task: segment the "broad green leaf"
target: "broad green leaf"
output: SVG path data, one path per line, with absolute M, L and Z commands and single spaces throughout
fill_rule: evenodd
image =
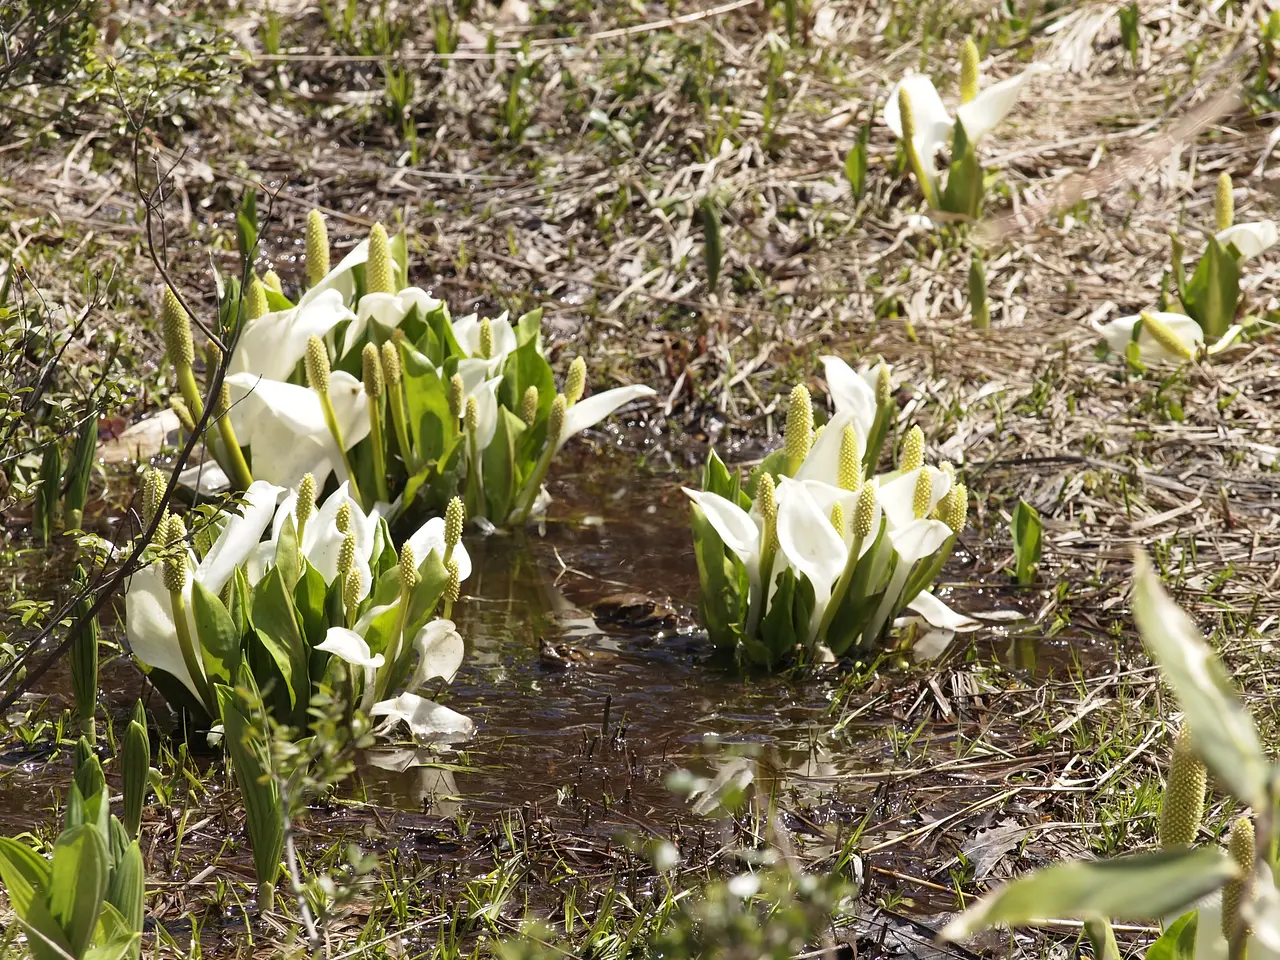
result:
M 1224 335 L 1234 318 L 1239 297 L 1239 269 L 1236 258 L 1211 236 L 1205 251 L 1191 278 L 1186 284 L 1182 299 L 1187 312 L 1201 327 L 1210 342 Z
M 0 837 L 0 879 L 3 883 L 11 906 L 18 915 L 25 918 L 29 913 L 34 899 L 43 899 L 43 891 L 47 889 L 51 873 L 51 867 L 48 861 L 24 843 L 12 838 Z
M 293 591 L 301 575 L 300 555 L 295 523 L 292 515 L 286 516 L 276 543 L 274 567 L 281 572 L 285 585 L 289 591 Z
M 61 450 L 57 442 L 50 442 L 45 449 L 41 464 L 40 475 L 40 484 L 34 504 L 33 524 L 43 544 L 47 546 L 53 534 L 54 523 L 59 499 L 62 474 L 62 461 Z
M 241 635 L 225 605 L 196 578 L 192 583 L 191 599 L 197 639 L 206 673 L 211 680 L 227 684 L 231 683 L 239 664 Z
M 448 381 L 429 359 L 407 344 L 400 343 L 401 348 L 408 427 L 418 464 L 427 464 L 440 458 L 447 444 L 458 432 L 458 425 L 448 405 Z
M 1144 960 L 1195 960 L 1195 950 L 1198 916 L 1198 911 L 1192 910 L 1182 916 L 1172 924 L 1166 927 L 1163 933 L 1148 949 Z
M 270 312 L 276 312 L 289 310 L 296 306 L 285 295 L 269 287 L 266 287 L 266 296 L 268 308 Z
M 500 407 L 496 432 L 492 441 L 482 454 L 482 473 L 485 496 L 488 505 L 487 516 L 504 519 L 510 514 L 514 497 L 518 489 L 519 467 L 516 459 L 521 439 L 527 428 L 521 419 L 505 407 Z
M 556 394 L 554 375 L 548 362 L 538 351 L 536 341 L 529 341 L 509 354 L 503 367 L 503 379 L 499 385 L 497 394 L 500 405 L 513 412 L 521 408 L 523 397 L 529 386 L 537 387 L 539 397 L 538 412 L 536 422 L 547 416 Z
M 288 688 L 290 705 L 295 708 L 309 697 L 309 691 L 302 686 L 310 682 L 305 645 L 298 624 L 292 599 L 278 567 L 272 569 L 253 591 L 252 619 L 257 635 L 283 677 Z
M 1170 685 L 1184 712 L 1194 751 L 1223 786 L 1241 803 L 1262 810 L 1267 802 L 1268 767 L 1254 724 L 1230 681 L 1227 672 L 1188 616 L 1169 598 L 1145 554 L 1139 553 L 1135 561 L 1133 612 L 1143 642 Z
M 1097 917 L 1084 920 L 1084 929 L 1093 947 L 1094 960 L 1121 960 L 1113 929 L 1110 921 L 1104 918 Z
M 329 625 L 325 604 L 325 600 L 328 590 L 323 575 L 304 559 L 302 576 L 298 580 L 294 593 L 295 607 L 302 624 L 302 630 L 308 651 L 313 649 L 315 645 L 323 641 Z
M 49 887 L 47 894 L 51 914 L 63 930 L 73 956 L 80 956 L 86 949 L 95 930 L 107 888 L 109 865 L 107 842 L 96 825 L 85 824 L 65 831 L 55 841 Z
M 759 626 L 759 635 L 767 650 L 768 661 L 762 665 L 769 667 L 787 656 L 798 640 L 792 611 L 796 596 L 797 581 L 794 570 L 787 568 L 777 579 L 777 587 L 769 603 L 769 607 Z
M 940 935 L 945 939 L 955 941 L 997 924 L 1026 925 L 1049 919 L 1084 919 L 1097 916 L 1139 920 L 1158 920 L 1186 907 L 1215 890 L 1238 873 L 1237 865 L 1220 850 L 1201 848 L 1132 855 L 1109 860 L 1058 864 L 1002 886 L 948 924 Z
M 543 314 L 543 307 L 538 307 L 520 316 L 515 325 L 518 346 L 522 347 L 527 344 L 533 344 L 537 349 L 540 339 L 541 321 Z
M 702 487 L 704 491 L 713 493 L 733 502 L 738 502 L 738 497 L 740 482 L 736 472 L 732 474 L 714 450 L 712 450 L 704 468 Z

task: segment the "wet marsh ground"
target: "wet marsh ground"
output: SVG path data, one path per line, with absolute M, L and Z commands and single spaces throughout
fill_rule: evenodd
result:
M 1172 590 L 1230 662 L 1268 742 L 1274 742 L 1278 558 L 1274 343 L 1259 336 L 1208 365 L 1134 371 L 1101 354 L 1089 321 L 1138 312 L 1158 298 L 1171 229 L 1196 238 L 1209 227 L 1216 174 L 1233 173 L 1240 220 L 1276 215 L 1271 104 L 1251 5 L 1144 4 L 1136 63 L 1124 49 L 1112 4 L 808 3 L 789 42 L 783 4 L 519 4 L 459 9 L 431 3 L 327 4 L 117 5 L 113 69 L 91 62 L 48 89 L 4 91 L 35 118 L 11 125 L 0 156 L 1 259 L 20 260 L 44 299 L 74 314 L 99 299 L 68 351 L 72 392 L 106 370 L 121 390 L 104 438 L 164 405 L 157 271 L 148 259 L 132 164 L 176 163 L 164 238 L 170 270 L 194 301 L 212 305 L 212 270 L 235 272 L 234 208 L 249 183 L 275 195 L 257 266 L 297 281 L 302 218 L 324 209 L 339 249 L 379 218 L 408 228 L 412 279 L 462 313 L 545 307 L 553 354 L 587 356 L 593 389 L 638 380 L 659 389 L 657 404 L 587 438 L 555 472 L 549 523 L 514 536 L 466 534 L 477 568 L 457 612 L 468 655 L 444 702 L 476 720 L 478 736 L 413 767 L 405 749 L 363 755 L 352 778 L 298 824 L 310 870 L 335 869 L 350 841 L 379 856 L 380 869 L 327 929 L 333 956 L 482 954 L 535 918 L 559 949 L 614 957 L 661 926 L 674 904 L 770 850 L 861 885 L 827 932 L 862 955 L 961 956 L 1011 949 L 1000 937 L 952 948 L 931 943 L 946 916 L 996 880 L 1061 858 L 1142 849 L 1154 836 L 1171 709 L 1133 630 L 1126 597 L 1133 546 L 1147 547 Z M 900 406 L 927 430 L 930 456 L 954 459 L 975 500 L 970 526 L 938 585 L 949 602 L 984 624 L 927 658 L 892 650 L 832 669 L 746 678 L 715 658 L 696 628 L 697 583 L 683 494 L 710 447 L 745 466 L 776 445 L 788 388 L 803 379 L 821 396 L 817 356 L 893 362 Z M 210 751 L 180 742 L 153 695 L 161 789 L 146 814 L 149 948 L 161 955 L 243 956 L 292 951 L 298 925 L 286 910 L 244 921 L 253 873 L 235 792 Z M 929 226 L 878 111 L 886 89 L 906 67 L 930 70 L 950 98 L 958 41 L 977 36 L 992 80 L 1035 60 L 1055 67 L 983 151 L 1000 176 L 981 226 Z M 0 725 L 0 830 L 54 832 L 70 772 L 67 675 L 55 667 Z M 15 650 L 33 633 L 23 614 L 58 595 L 71 555 L 33 547 L 29 509 L 13 496 L 3 568 Z M 1021 497 L 1045 517 L 1045 559 L 1035 585 L 1015 585 L 1007 517 Z M 123 653 L 104 663 L 103 723 L 125 719 L 144 684 Z M 968 324 L 966 240 L 985 249 L 994 325 L 984 334 Z M 719 204 L 724 255 L 718 285 L 708 287 L 698 206 L 709 195 Z M 869 192 L 855 201 L 842 175 L 844 156 L 871 121 Z M 1253 261 L 1245 287 L 1251 313 L 1273 310 L 1276 258 Z M 1078 926 L 1013 942 L 1027 956 L 1075 946 Z M 704 791 L 717 776 L 740 785 L 741 803 L 724 811 Z M 107 503 L 127 502 L 131 480 L 112 469 L 97 481 Z M 664 840 L 680 852 L 673 873 L 652 865 Z M 1233 811 L 1215 803 L 1205 830 L 1220 835 Z M 1125 942 L 1143 943 L 1151 930 L 1117 928 Z

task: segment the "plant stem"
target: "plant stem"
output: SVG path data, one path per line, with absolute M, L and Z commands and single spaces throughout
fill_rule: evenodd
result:
M 827 607 L 823 612 L 816 638 L 821 642 L 825 642 L 827 633 L 836 611 L 842 602 L 847 592 L 860 558 L 864 537 L 855 534 L 850 549 L 845 566 L 836 583 Z
M 864 636 L 873 639 L 877 639 L 897 605 L 914 564 L 904 562 L 900 556 L 889 584 Z
M 527 523 L 533 506 L 543 482 L 549 470 L 550 463 L 555 454 L 554 443 L 548 443 L 539 459 L 532 474 L 526 484 L 525 490 L 522 492 L 517 521 L 520 525 Z
M 382 502 L 390 503 L 386 474 L 386 460 L 382 424 L 383 420 L 380 399 L 376 397 L 370 397 L 369 407 L 370 429 L 370 438 L 373 448 L 373 453 L 376 491 L 378 499 Z
M 418 472 L 418 466 L 411 447 L 407 427 L 407 415 L 405 409 L 403 392 L 399 385 L 387 382 L 388 402 L 398 447 L 407 472 L 412 475 Z
M 371 504 L 366 503 L 359 490 L 357 479 L 344 443 L 331 400 L 327 392 L 316 391 L 320 400 L 325 421 L 331 435 L 335 441 L 341 454 L 342 461 L 348 475 L 350 491 L 356 501 L 367 511 L 371 508 Z
M 247 490 L 254 480 L 237 439 L 229 414 L 225 412 L 218 417 L 217 424 L 220 436 L 232 469 L 232 479 L 239 491 Z

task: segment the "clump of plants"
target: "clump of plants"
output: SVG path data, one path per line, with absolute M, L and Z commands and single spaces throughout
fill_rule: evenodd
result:
M 307 221 L 306 248 L 307 285 L 296 302 L 287 298 L 275 273 L 252 278 L 243 291 L 231 282 L 223 288 L 221 324 L 227 330 L 244 318 L 212 416 L 211 450 L 234 489 L 245 490 L 255 480 L 291 487 L 310 472 L 320 486 L 345 482 L 354 501 L 367 512 L 380 503 L 383 516 L 412 508 L 437 512 L 454 494 L 464 496 L 468 513 L 498 524 L 522 523 L 546 509 L 545 481 L 554 456 L 568 440 L 628 403 L 654 394 L 646 385 L 623 386 L 585 398 L 586 364 L 580 357 L 571 363 L 559 390 L 543 348 L 539 309 L 516 318 L 451 317 L 447 304 L 408 282 L 405 236 L 389 237 L 381 223 L 333 269 L 323 216 L 314 211 Z M 193 428 L 205 412 L 195 374 L 190 317 L 172 290 L 166 291 L 163 315 L 166 339 L 180 394 L 180 414 Z
M 204 507 L 187 516 L 163 515 L 147 566 L 133 575 L 126 594 L 126 630 L 131 651 L 169 702 L 205 724 L 226 720 L 226 693 L 243 683 L 262 689 L 262 700 L 275 722 L 306 729 L 312 696 L 322 686 L 346 695 L 348 709 L 386 718 L 387 725 L 405 722 L 416 737 L 429 738 L 470 733 L 470 720 L 417 694 L 430 679 L 451 680 L 463 659 L 463 644 L 450 617 L 460 586 L 472 569 L 461 536 L 465 516 L 461 499 L 451 501 L 444 517 L 428 520 L 396 551 L 384 517 L 365 513 L 343 485 L 318 505 L 315 500 L 316 481 L 308 474 L 295 492 L 259 480 L 251 484 L 236 508 L 224 513 Z M 146 476 L 142 497 L 144 520 L 150 524 L 165 481 L 153 471 Z
M 1280 890 L 1277 886 L 1276 816 L 1280 791 L 1280 769 L 1269 760 L 1251 718 L 1235 692 L 1225 668 L 1187 615 L 1170 600 L 1144 555 L 1138 555 L 1134 586 L 1134 614 L 1143 642 L 1177 698 L 1184 714 L 1169 765 L 1160 824 L 1161 850 L 1099 861 L 1062 863 L 1011 882 L 967 910 L 943 931 L 944 938 L 957 939 L 997 924 L 1030 925 L 1048 918 L 1083 920 L 1097 957 L 1119 958 L 1111 920 L 1160 922 L 1164 933 L 1147 951 L 1147 958 L 1184 957 L 1190 960 L 1260 959 L 1280 956 Z M 1234 804 L 1250 811 L 1234 821 L 1224 849 L 1199 843 L 1209 774 Z
M 896 469 L 877 475 L 883 447 L 896 424 L 897 408 L 892 392 L 890 368 L 883 362 L 859 375 L 838 358 L 823 360 L 836 413 L 817 431 L 808 388 L 798 385 L 790 395 L 784 447 L 768 456 L 745 482 L 712 452 L 704 471 L 702 490 L 685 490 L 692 501 L 692 531 L 700 579 L 700 614 L 713 642 L 747 665 L 767 668 L 880 646 L 898 616 L 909 608 L 936 626 L 953 629 L 962 619 L 929 592 L 967 521 L 968 496 L 950 464 L 926 464 L 924 436 L 917 426 L 909 429 L 899 449 Z
M 1203 254 L 1188 277 L 1184 261 L 1184 243 L 1172 234 L 1172 274 L 1178 298 L 1174 309 L 1145 311 L 1095 326 L 1111 350 L 1135 367 L 1144 362 L 1182 362 L 1213 357 L 1237 341 L 1251 322 L 1237 319 L 1240 306 L 1240 280 L 1244 264 L 1273 246 L 1277 240 L 1277 228 L 1271 220 L 1239 224 L 1234 223 L 1233 187 L 1230 175 L 1225 172 L 1219 176 L 1215 198 L 1215 233 L 1209 236 Z
M 960 104 L 954 117 L 949 113 L 930 77 L 909 72 L 890 90 L 883 112 L 884 121 L 901 142 L 910 169 L 930 209 L 977 219 L 981 214 L 987 176 L 977 155 L 978 143 L 1011 112 L 1027 80 L 1044 67 L 1035 64 L 1019 74 L 981 89 L 979 53 L 972 39 L 966 38 L 961 49 L 960 76 Z M 944 175 L 937 160 L 945 151 L 949 156 Z

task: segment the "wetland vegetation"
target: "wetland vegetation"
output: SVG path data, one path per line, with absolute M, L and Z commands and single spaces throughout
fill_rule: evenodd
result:
M 0 505 L 4 517 L 0 716 L 0 955 L 38 957 L 635 957 L 1084 956 L 1261 960 L 1280 953 L 1276 815 L 1277 442 L 1275 417 L 1277 13 L 1257 2 L 689 0 L 596 4 L 574 0 L 176 0 L 12 0 L 0 10 Z

